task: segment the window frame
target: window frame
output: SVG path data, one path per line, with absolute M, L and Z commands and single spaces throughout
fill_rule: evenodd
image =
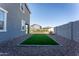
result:
M 0 32 L 6 32 L 7 30 L 7 15 L 8 11 L 4 9 L 1 7 L 0 6 L 0 10 L 4 12 L 4 21 L 3 19 L 4 23 L 3 29 L 0 29 Z
M 20 10 L 23 11 L 22 7 L 24 6 L 22 6 L 23 4 L 24 3 L 20 3 Z
M 23 30 L 22 27 L 23 25 L 25 27 L 25 20 L 22 19 L 21 22 L 21 31 L 25 31 L 25 28 Z M 23 22 L 24 22 L 24 23 L 23 24 Z
M 24 14 L 25 13 L 24 8 L 24 3 L 20 3 L 20 11 Z
M 28 34 L 28 24 L 26 24 L 25 27 L 26 34 Z M 27 27 L 26 28 L 26 26 L 27 26 Z

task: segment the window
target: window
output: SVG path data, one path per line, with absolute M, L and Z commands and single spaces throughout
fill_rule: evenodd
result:
M 6 25 L 7 15 L 7 11 L 2 8 L 0 8 L 0 32 L 5 32 L 6 30 Z
M 23 19 L 21 22 L 21 31 L 25 31 L 25 21 Z
M 23 12 L 23 3 L 20 3 L 20 8 Z
M 24 13 L 25 13 L 24 8 L 24 4 L 22 3 L 20 3 L 20 10 Z
M 26 34 L 28 34 L 28 25 L 25 25 L 26 30 L 25 28 L 26 31 Z

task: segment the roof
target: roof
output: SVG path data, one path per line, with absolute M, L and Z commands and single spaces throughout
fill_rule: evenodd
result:
M 37 24 L 34 24 L 30 26 L 35 26 L 36 25 L 41 26 Z

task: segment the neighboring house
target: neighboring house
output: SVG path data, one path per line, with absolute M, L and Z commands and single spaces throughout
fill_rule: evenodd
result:
M 9 39 L 14 39 L 14 38 L 22 36 L 28 34 L 29 32 L 30 18 L 30 12 L 27 6 L 27 4 L 23 3 L 0 3 L 0 43 L 3 41 L 7 41 L 8 39 L 11 40 Z
M 48 33 L 54 34 L 54 28 L 49 26 L 47 27 L 43 27 L 44 31 L 45 29 L 48 30 Z
M 32 26 L 31 24 L 31 29 L 41 29 L 43 27 L 37 24 L 33 24 Z
M 37 30 L 39 30 L 43 27 L 37 24 L 34 24 L 30 26 L 30 33 L 33 34 L 37 32 Z
M 46 26 L 48 27 L 43 27 L 37 24 L 33 24 L 32 26 L 31 24 L 30 33 L 33 34 L 54 34 L 54 28 L 52 27 Z

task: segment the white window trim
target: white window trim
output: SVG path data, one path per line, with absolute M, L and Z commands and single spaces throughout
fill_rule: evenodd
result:
M 26 22 L 22 19 L 21 22 L 21 31 L 25 31 L 25 29 L 22 29 L 22 21 Z
M 24 14 L 26 12 L 24 11 L 24 6 L 23 3 L 20 3 L 20 11 Z M 23 10 L 21 9 L 21 5 L 23 7 Z M 22 5 L 23 5 L 23 6 Z
M 0 32 L 6 32 L 7 30 L 6 26 L 7 28 L 7 15 L 8 11 L 0 7 L 0 11 L 1 10 L 5 12 L 4 24 L 4 26 L 3 30 L 0 30 Z
M 21 8 L 23 4 L 24 3 L 20 3 L 20 10 L 23 12 L 22 8 Z
M 22 3 L 20 3 L 20 10 L 22 11 L 21 7 Z
M 28 25 L 24 25 L 27 26 L 26 29 L 26 34 L 28 34 Z

